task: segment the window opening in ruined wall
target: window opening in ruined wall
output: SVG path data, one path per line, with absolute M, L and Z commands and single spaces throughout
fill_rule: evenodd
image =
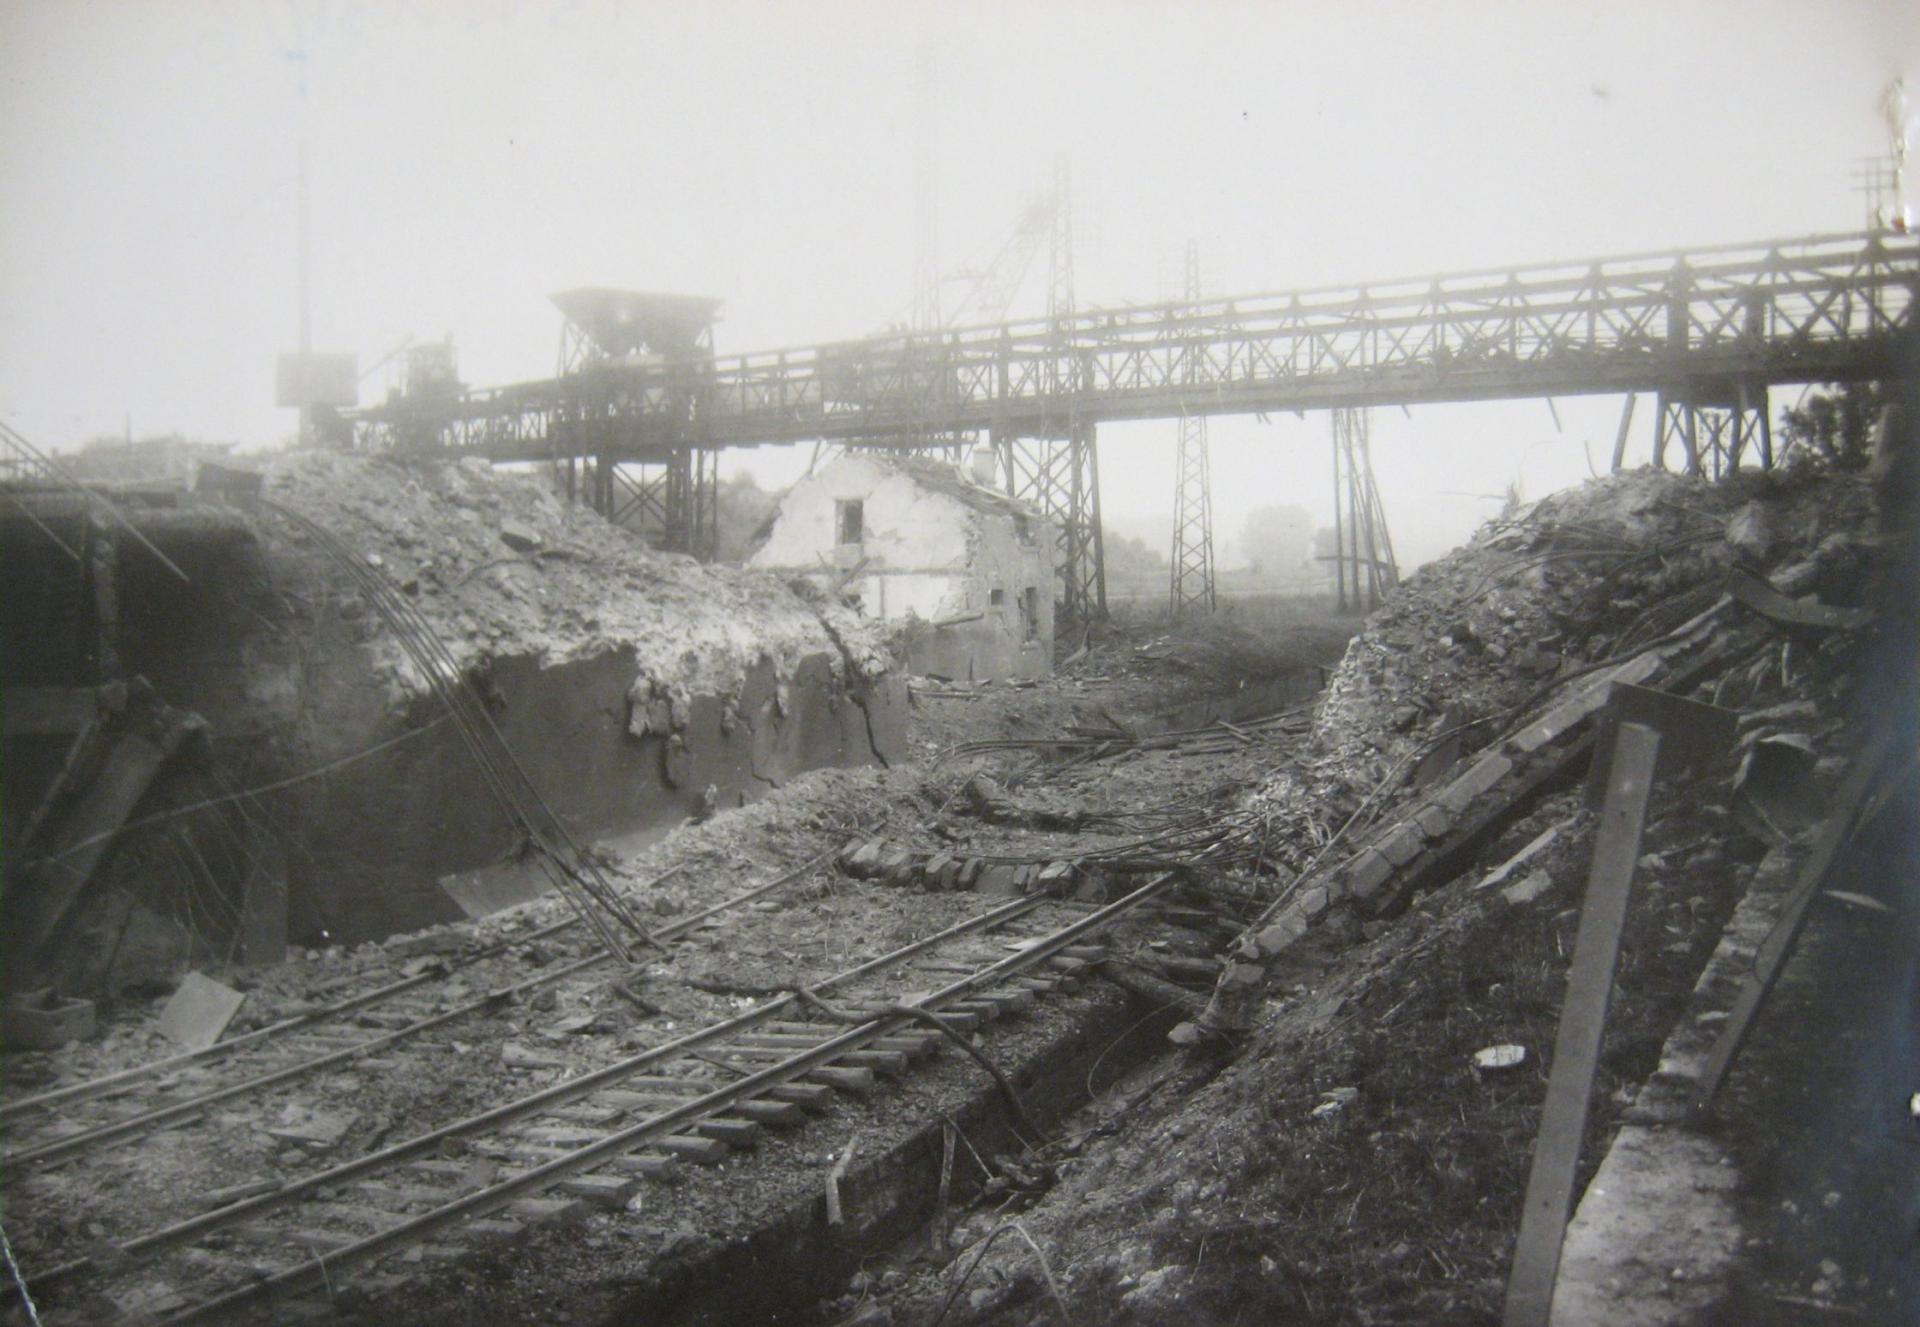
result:
M 1038 634 L 1039 612 L 1039 590 L 1035 587 L 1027 587 L 1023 592 L 1021 604 L 1024 639 L 1028 641 L 1036 640 Z
M 841 545 L 859 544 L 864 540 L 863 499 L 844 499 L 836 501 L 837 531 L 837 543 Z

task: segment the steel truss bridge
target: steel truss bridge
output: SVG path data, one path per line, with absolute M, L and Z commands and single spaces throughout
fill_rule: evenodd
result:
M 1605 393 L 1653 393 L 1659 402 L 1652 462 L 1710 476 L 1774 462 L 1767 394 L 1774 385 L 1867 379 L 1888 374 L 1920 300 L 1920 238 L 1877 232 L 1654 253 L 1292 292 L 1199 299 L 755 353 L 594 367 L 564 376 L 423 401 L 401 398 L 353 417 L 357 445 L 555 463 L 572 494 L 616 519 L 651 521 L 669 545 L 701 554 L 713 546 L 715 453 L 722 448 L 819 442 L 904 448 L 994 446 L 1008 492 L 1042 507 L 1061 529 L 1062 607 L 1074 618 L 1105 611 L 1100 521 L 1097 426 L 1114 421 Z M 1625 420 L 1613 464 L 1623 463 Z

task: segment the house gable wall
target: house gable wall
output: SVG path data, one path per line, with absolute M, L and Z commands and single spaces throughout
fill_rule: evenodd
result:
M 1045 677 L 1052 667 L 1053 527 L 1035 512 L 1028 515 L 1023 539 L 1013 509 L 985 508 L 927 486 L 881 457 L 850 453 L 793 485 L 752 565 L 841 586 L 841 593 L 858 595 L 864 612 L 891 623 L 919 619 L 908 662 L 913 669 L 962 679 Z M 857 544 L 839 544 L 841 502 L 861 501 L 862 540 Z M 1028 602 L 1033 605 L 1033 624 L 1027 624 Z

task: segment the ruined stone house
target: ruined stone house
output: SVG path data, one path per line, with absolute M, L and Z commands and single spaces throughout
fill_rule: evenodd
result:
M 1054 527 L 1038 510 L 994 490 L 960 467 L 930 458 L 864 450 L 847 453 L 797 482 L 783 500 L 750 564 L 811 581 L 824 590 L 846 597 L 870 618 L 903 627 L 911 671 L 967 680 L 1040 678 L 1052 671 Z

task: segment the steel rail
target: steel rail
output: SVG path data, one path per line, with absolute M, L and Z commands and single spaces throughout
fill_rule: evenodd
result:
M 468 1002 L 360 1042 L 190 1098 L 0 1156 L 0 1164 L 17 1167 L 37 1165 L 160 1128 L 219 1103 L 269 1088 L 323 1069 L 350 1062 L 466 1016 L 497 1005 L 607 961 L 612 955 L 601 950 L 517 983 L 495 989 Z M 736 908 L 805 877 L 830 860 L 835 850 L 828 850 L 782 876 L 674 922 L 657 933 L 662 938 L 676 940 L 716 914 Z M 454 971 L 461 971 L 513 947 L 528 944 L 579 923 L 576 916 L 498 946 Z M 401 985 L 436 978 L 434 974 L 382 989 L 389 992 Z M 655 879 L 654 884 L 674 873 L 670 871 Z
M 347 1162 L 288 1183 L 277 1190 L 207 1212 L 120 1243 L 120 1253 L 134 1255 L 177 1244 L 190 1237 L 268 1211 L 315 1189 L 337 1185 L 363 1174 L 436 1148 L 445 1139 L 467 1135 L 534 1115 L 629 1078 L 645 1068 L 771 1020 L 799 1003 L 794 995 L 785 995 L 622 1060 Z M 899 963 L 962 935 L 995 927 L 1031 912 L 1051 901 L 1041 895 L 1015 900 L 818 982 L 811 989 L 828 990 Z M 94 1267 L 94 1259 L 84 1256 L 28 1278 L 35 1291 Z
M 708 1116 L 825 1065 L 840 1056 L 917 1022 L 904 1014 L 888 1014 L 829 1037 L 797 1054 L 488 1188 L 466 1195 L 418 1217 L 160 1320 L 167 1325 L 202 1321 L 211 1315 L 297 1287 L 324 1282 L 331 1271 L 345 1270 L 546 1187 L 549 1183 L 662 1136 L 684 1123 Z M 1168 886 L 1174 875 L 1167 873 L 1010 956 L 932 992 L 913 1007 L 932 1010 L 1040 963 L 1090 932 L 1107 925 Z
M 573 916 L 519 936 L 508 938 L 449 963 L 438 971 L 425 971 L 293 1016 L 199 1050 L 190 1051 L 0 1105 L 0 1121 L 60 1104 L 111 1096 L 140 1079 L 155 1076 L 198 1063 L 206 1063 L 280 1035 L 306 1028 L 464 971 L 519 946 L 532 943 L 579 925 L 579 917 Z M 713 906 L 699 917 L 743 903 L 788 880 L 784 878 Z M 648 882 L 655 886 L 687 869 L 678 865 Z M 831 856 L 831 851 L 814 860 L 821 863 Z

